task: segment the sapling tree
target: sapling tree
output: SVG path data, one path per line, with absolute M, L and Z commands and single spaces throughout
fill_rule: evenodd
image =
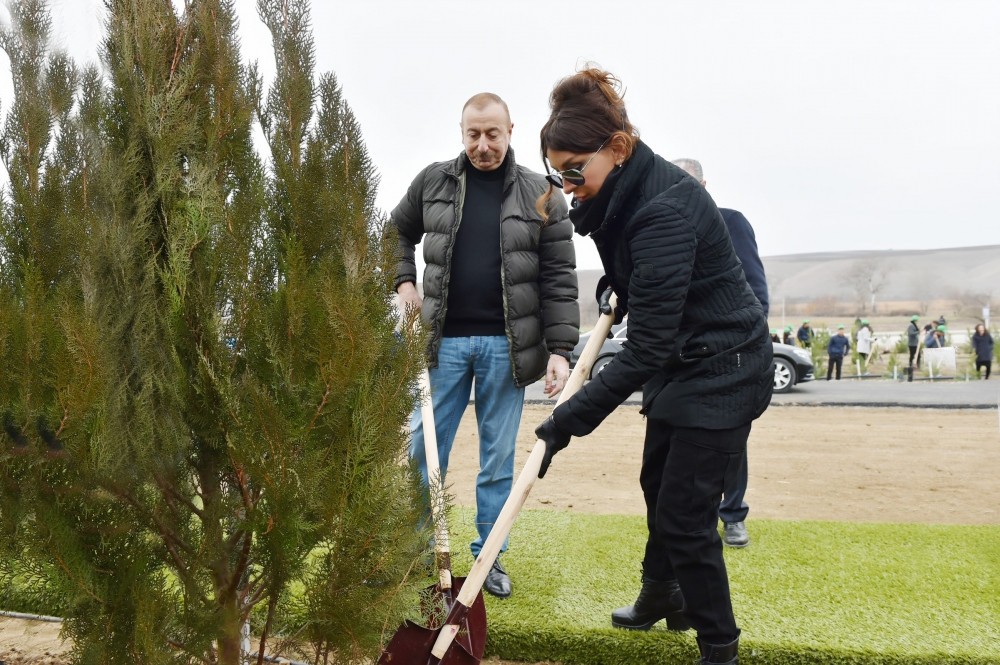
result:
M 42 0 L 21 0 L 11 6 L 12 24 L 1 36 L 16 82 L 0 145 L 10 179 L 0 210 L 0 411 L 4 431 L 0 510 L 7 570 L 16 570 L 42 602 L 57 603 L 80 663 L 240 662 L 248 650 L 240 631 L 250 621 L 258 658 L 284 644 L 312 644 L 314 658 L 326 662 L 371 656 L 411 603 L 415 583 L 408 574 L 421 546 L 419 484 L 405 460 L 406 429 L 421 352 L 418 337 L 397 333 L 391 290 L 393 244 L 374 205 L 377 177 L 356 122 L 333 75 L 316 76 L 307 0 L 260 0 L 257 8 L 273 37 L 277 74 L 267 93 L 255 68 L 242 63 L 232 1 L 188 0 L 180 12 L 170 0 L 107 0 L 102 70 L 77 68 L 66 56 L 48 51 L 49 16 Z M 255 126 L 266 137 L 266 157 L 254 149 Z

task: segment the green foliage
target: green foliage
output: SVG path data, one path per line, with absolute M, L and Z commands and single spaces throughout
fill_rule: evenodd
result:
M 905 333 L 897 339 L 895 346 L 892 349 L 894 353 L 908 353 L 908 339 Z
M 105 78 L 47 50 L 49 18 L 42 0 L 12 4 L 13 26 L 0 40 L 12 63 L 15 93 L 0 140 L 11 183 L 0 202 L 0 410 L 4 429 L 0 465 L 0 527 L 4 531 L 0 586 L 23 588 L 20 602 L 59 607 L 80 663 L 170 663 L 196 657 L 237 663 L 240 627 L 253 617 L 255 635 L 301 635 L 314 645 L 317 658 L 371 656 L 408 606 L 417 582 L 406 578 L 424 538 L 415 528 L 421 504 L 418 480 L 404 460 L 421 340 L 396 333 L 392 298 L 393 244 L 374 206 L 377 178 L 354 118 L 333 75 L 314 76 L 307 0 L 260 0 L 259 11 L 273 33 L 278 73 L 264 103 L 260 77 L 240 62 L 232 1 L 189 2 L 182 16 L 159 0 L 106 0 Z M 251 143 L 255 121 L 263 128 L 270 150 L 268 163 Z
M 889 355 L 886 365 L 885 378 L 897 378 L 905 372 L 908 358 L 908 350 L 904 341 L 904 350 L 900 353 L 898 342 Z
M 741 662 L 781 665 L 793 663 L 836 664 L 1000 664 L 1000 648 L 994 638 L 1000 630 L 1000 532 L 1000 526 L 938 526 L 753 520 L 753 544 L 747 549 L 725 551 L 736 618 L 741 630 Z M 693 632 L 668 632 L 661 623 L 646 633 L 613 629 L 610 625 L 610 610 L 633 603 L 640 584 L 640 569 L 646 534 L 645 519 L 637 516 L 585 515 L 546 511 L 524 511 L 511 534 L 512 548 L 504 563 L 517 585 L 514 596 L 504 602 L 486 597 L 489 626 L 487 655 L 514 660 L 588 664 L 619 663 L 650 664 L 695 662 L 697 653 Z M 461 528 L 454 538 L 472 537 L 470 516 L 450 521 Z
M 815 370 L 815 376 L 825 375 L 828 363 L 828 355 L 827 351 L 830 338 L 830 333 L 825 326 L 815 326 L 813 329 L 815 333 L 810 349 Z

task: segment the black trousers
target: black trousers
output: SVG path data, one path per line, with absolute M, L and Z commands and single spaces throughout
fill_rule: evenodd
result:
M 751 428 L 750 424 L 735 429 L 717 430 L 675 428 L 663 421 L 650 418 L 647 422 L 640 481 L 646 503 L 648 535 L 643 564 L 644 577 L 660 581 L 677 579 L 686 601 L 686 616 L 702 641 L 713 644 L 727 644 L 737 638 L 740 633 L 733 614 L 728 579 L 722 552 L 722 542 L 717 530 L 720 500 L 726 481 L 738 472 L 746 447 Z
M 746 451 L 741 456 L 736 472 L 731 476 L 727 475 L 723 496 L 719 511 L 719 519 L 725 523 L 741 522 L 746 520 L 749 510 L 749 506 L 745 501 L 745 497 L 748 487 L 748 463 Z
M 984 361 L 980 360 L 976 360 L 976 370 L 977 374 L 980 373 L 981 368 L 985 368 L 985 378 L 989 379 L 991 372 L 991 360 Z
M 828 356 L 829 361 L 828 365 L 827 380 L 830 380 L 835 367 L 836 369 L 836 380 L 841 380 L 841 375 L 843 360 L 843 356 Z
M 914 346 L 909 346 L 909 365 L 911 368 L 914 364 L 915 355 L 916 357 L 916 366 L 919 370 L 921 359 L 917 352 L 918 347 Z

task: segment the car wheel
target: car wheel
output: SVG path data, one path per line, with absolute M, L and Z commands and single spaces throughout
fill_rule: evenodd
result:
M 608 363 L 612 360 L 613 356 L 608 355 L 600 357 L 596 360 L 594 365 L 591 370 L 590 377 L 588 378 L 592 379 L 604 369 Z
M 774 357 L 774 378 L 773 391 L 776 393 L 785 393 L 790 391 L 795 384 L 797 379 L 795 367 L 788 361 L 782 358 Z

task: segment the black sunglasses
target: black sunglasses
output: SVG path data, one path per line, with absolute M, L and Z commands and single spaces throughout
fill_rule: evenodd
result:
M 564 181 L 576 186 L 581 186 L 585 184 L 585 177 L 583 172 L 594 158 L 600 152 L 610 139 L 609 137 L 601 145 L 580 168 L 574 168 L 558 171 L 550 170 L 546 177 L 549 183 L 559 189 L 564 189 Z

